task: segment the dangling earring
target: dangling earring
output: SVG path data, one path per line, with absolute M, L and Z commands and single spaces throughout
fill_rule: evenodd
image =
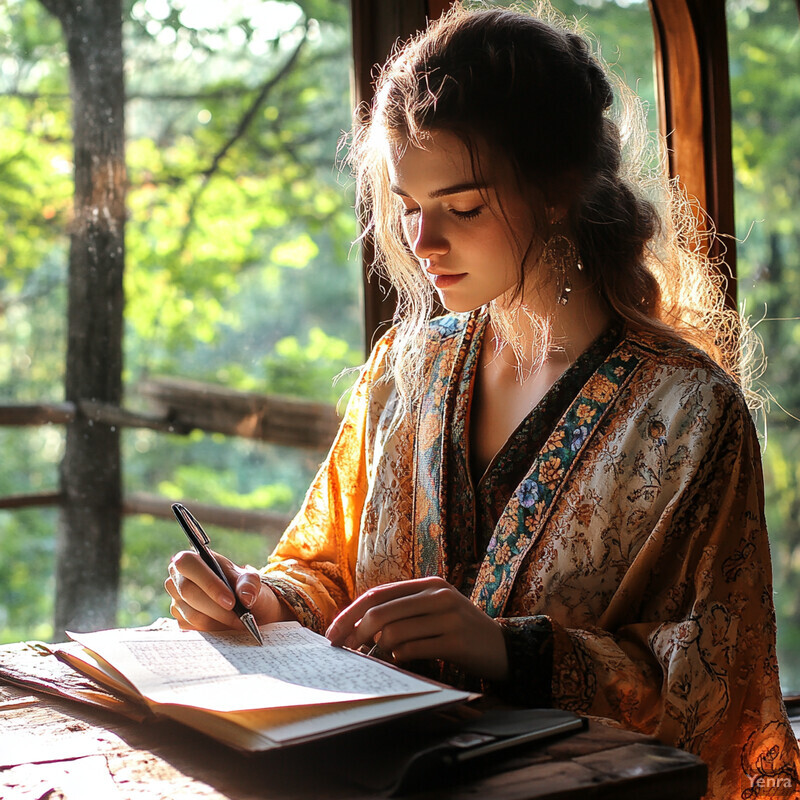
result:
M 542 255 L 542 260 L 550 265 L 558 277 L 557 286 L 557 301 L 561 306 L 567 305 L 572 288 L 568 273 L 573 268 L 581 272 L 583 268 L 577 249 L 571 239 L 563 233 L 554 233 L 546 242 Z

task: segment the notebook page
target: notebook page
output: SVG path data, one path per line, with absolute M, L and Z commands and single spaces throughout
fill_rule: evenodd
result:
M 129 680 L 143 696 L 154 702 L 193 706 L 222 712 L 322 704 L 411 695 L 441 691 L 439 687 L 377 661 L 341 648 L 332 647 L 327 639 L 294 622 L 261 626 L 265 647 L 258 646 L 246 631 L 211 633 L 194 631 L 121 629 L 83 634 L 69 633 L 71 637 L 103 658 Z

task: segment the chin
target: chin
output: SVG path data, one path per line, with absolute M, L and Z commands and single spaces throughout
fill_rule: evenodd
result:
M 473 303 L 463 300 L 459 300 L 452 297 L 446 297 L 439 293 L 439 303 L 448 311 L 454 313 L 468 313 L 479 309 L 486 304 L 483 302 Z

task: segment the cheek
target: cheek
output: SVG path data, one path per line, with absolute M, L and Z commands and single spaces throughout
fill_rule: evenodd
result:
M 504 225 L 496 225 L 493 230 L 491 236 L 487 235 L 486 240 L 498 255 L 502 254 L 505 261 L 513 263 L 518 272 L 524 263 L 530 263 L 531 257 L 536 251 L 533 239 L 533 235 L 531 231 L 522 226 L 515 229 L 510 229 Z
M 495 259 L 506 266 L 511 263 L 519 265 L 521 258 L 521 250 L 520 243 L 516 241 L 513 234 L 504 225 L 494 224 L 484 231 L 480 237 L 482 247 L 494 254 Z

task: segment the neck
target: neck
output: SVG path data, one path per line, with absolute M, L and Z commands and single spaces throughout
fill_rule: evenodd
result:
M 574 287 L 566 305 L 553 304 L 545 310 L 540 304 L 526 302 L 522 309 L 512 303 L 506 312 L 500 304 L 489 331 L 494 346 L 494 337 L 514 343 L 512 347 L 504 347 L 501 354 L 505 363 L 517 370 L 523 380 L 543 369 L 548 371 L 554 368 L 562 370 L 575 361 L 606 328 L 612 316 L 606 305 L 593 289 L 582 283 Z M 543 335 L 540 320 L 549 320 L 549 336 L 547 340 Z

